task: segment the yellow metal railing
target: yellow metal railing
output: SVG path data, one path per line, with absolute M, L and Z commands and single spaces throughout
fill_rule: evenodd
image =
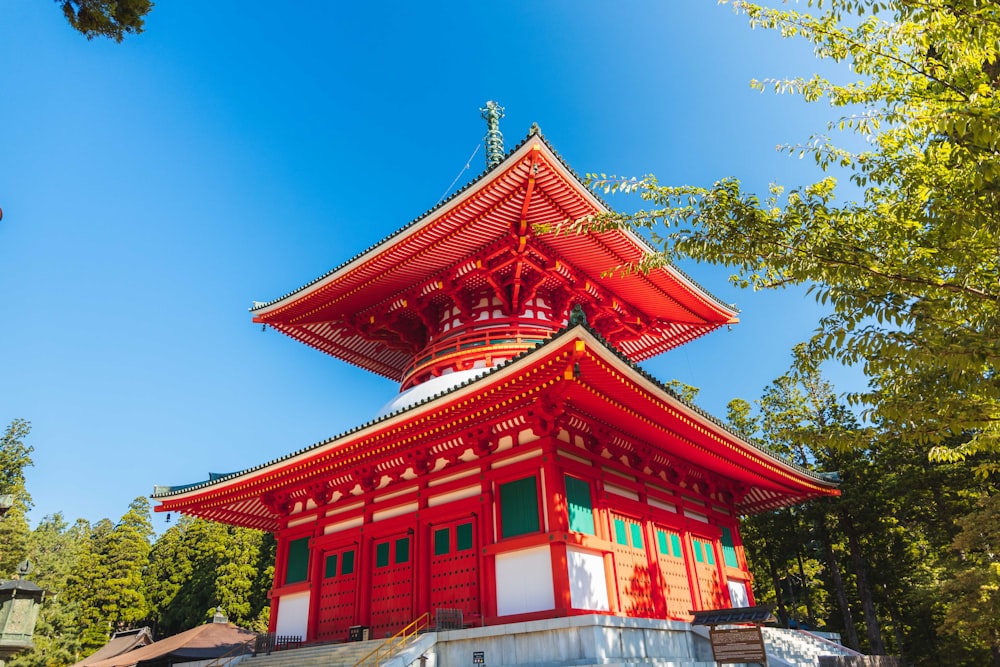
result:
M 429 613 L 425 612 L 420 616 L 359 660 L 353 667 L 379 667 L 381 663 L 390 659 L 403 648 L 415 636 L 426 629 L 429 624 Z

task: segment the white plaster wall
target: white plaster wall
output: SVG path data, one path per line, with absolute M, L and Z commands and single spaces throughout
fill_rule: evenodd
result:
M 571 603 L 573 608 L 600 611 L 609 611 L 609 602 L 604 558 L 602 554 L 594 553 L 568 547 L 567 552 L 568 573 L 571 591 Z
M 555 605 L 554 598 L 550 550 L 547 545 L 496 556 L 497 613 L 501 616 L 553 609 Z
M 732 607 L 745 607 L 749 606 L 749 601 L 746 584 L 741 581 L 729 581 L 728 586 L 729 594 Z
M 305 592 L 281 596 L 279 600 L 276 628 L 276 634 L 280 636 L 299 636 L 304 640 L 307 634 L 307 629 L 310 594 L 309 590 Z

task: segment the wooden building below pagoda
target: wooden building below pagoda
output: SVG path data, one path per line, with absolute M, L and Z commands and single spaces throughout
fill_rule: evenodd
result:
M 640 237 L 623 230 L 582 234 L 539 233 L 539 227 L 609 212 L 608 206 L 587 189 L 534 128 L 523 141 L 460 192 L 363 253 L 285 297 L 254 307 L 253 321 L 401 384 L 401 392 L 377 417 L 353 430 L 242 472 L 195 484 L 155 489 L 158 509 L 274 532 L 278 546 L 271 609 L 272 631 L 313 640 L 345 640 L 352 626 L 369 626 L 374 638 L 393 633 L 424 612 L 458 608 L 468 624 L 492 624 L 592 613 L 684 620 L 695 610 L 754 604 L 738 518 L 838 493 L 835 484 L 739 436 L 644 372 L 636 363 L 736 321 L 737 313 L 671 266 L 644 274 L 610 275 L 607 270 L 640 260 L 652 251 Z

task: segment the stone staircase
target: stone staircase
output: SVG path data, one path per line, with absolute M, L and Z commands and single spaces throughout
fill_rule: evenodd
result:
M 308 645 L 300 648 L 276 651 L 269 654 L 263 654 L 248 658 L 239 663 L 241 667 L 351 667 L 386 640 L 370 640 L 372 641 Z
M 770 667 L 816 667 L 819 663 L 819 656 L 859 656 L 860 654 L 835 642 L 808 632 L 778 628 L 762 627 L 762 633 Z

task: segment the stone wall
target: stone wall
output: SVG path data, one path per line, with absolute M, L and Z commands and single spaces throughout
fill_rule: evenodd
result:
M 481 651 L 485 667 L 501 667 L 519 665 L 569 666 L 674 661 L 687 665 L 714 665 L 711 648 L 706 632 L 681 622 L 593 615 L 578 616 L 437 633 L 438 641 L 434 648 L 434 667 L 476 667 L 474 655 Z

